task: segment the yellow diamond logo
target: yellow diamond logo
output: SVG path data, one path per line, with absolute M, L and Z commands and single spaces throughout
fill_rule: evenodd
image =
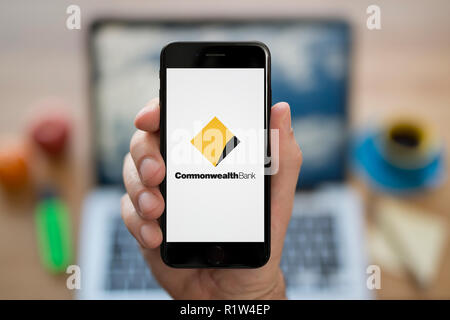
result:
M 214 117 L 191 141 L 192 145 L 201 152 L 204 157 L 216 167 L 240 142 L 236 136 L 216 117 Z

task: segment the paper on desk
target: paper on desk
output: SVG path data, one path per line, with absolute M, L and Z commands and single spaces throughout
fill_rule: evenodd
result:
M 413 275 L 418 283 L 423 287 L 429 286 L 435 277 L 439 267 L 440 260 L 445 243 L 446 237 L 446 232 L 445 221 L 431 214 L 417 208 L 404 204 L 399 201 L 388 199 L 383 199 L 377 204 L 375 213 L 377 222 L 376 226 L 370 231 L 370 245 L 372 258 L 383 267 L 387 268 L 394 272 L 401 270 L 403 266 Z
M 393 273 L 400 273 L 404 271 L 401 261 L 392 247 L 379 227 L 375 225 L 376 226 L 371 226 L 368 232 L 368 239 L 369 245 L 370 255 L 374 263 L 380 266 L 382 270 L 387 270 Z

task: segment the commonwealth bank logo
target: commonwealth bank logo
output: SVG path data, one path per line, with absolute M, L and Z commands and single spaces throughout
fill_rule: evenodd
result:
M 201 152 L 204 157 L 216 167 L 240 142 L 238 138 L 216 117 L 214 117 L 191 141 L 192 145 Z

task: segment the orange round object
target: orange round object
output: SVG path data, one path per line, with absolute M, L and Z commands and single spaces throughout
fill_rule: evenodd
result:
M 0 152 L 0 183 L 6 188 L 11 190 L 15 190 L 25 186 L 29 179 L 29 173 L 26 156 L 26 151 L 24 146 L 12 146 L 10 147 L 1 147 Z

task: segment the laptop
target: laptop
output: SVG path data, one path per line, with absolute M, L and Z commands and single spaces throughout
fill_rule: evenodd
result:
M 94 119 L 93 124 L 97 185 L 84 201 L 80 235 L 79 262 L 82 272 L 82 282 L 77 299 L 170 299 L 151 274 L 140 253 L 136 242 L 124 225 L 120 213 L 120 198 L 124 191 L 121 174 L 123 157 L 128 152 L 130 139 L 134 131 L 133 122 L 135 115 L 148 100 L 158 95 L 159 83 L 158 75 L 160 50 L 167 43 L 178 40 L 213 41 L 231 41 L 258 40 L 267 44 L 272 53 L 272 88 L 273 102 L 286 101 L 291 105 L 294 131 L 303 151 L 304 159 L 291 219 L 285 241 L 281 265 L 286 281 L 288 298 L 293 299 L 369 299 L 371 295 L 366 286 L 366 258 L 364 254 L 364 227 L 363 212 L 359 197 L 346 183 L 348 112 L 347 108 L 351 43 L 351 32 L 347 22 L 339 20 L 265 20 L 245 22 L 232 20 L 222 21 L 145 21 L 106 19 L 93 24 L 89 32 L 89 40 L 91 83 L 91 97 Z

